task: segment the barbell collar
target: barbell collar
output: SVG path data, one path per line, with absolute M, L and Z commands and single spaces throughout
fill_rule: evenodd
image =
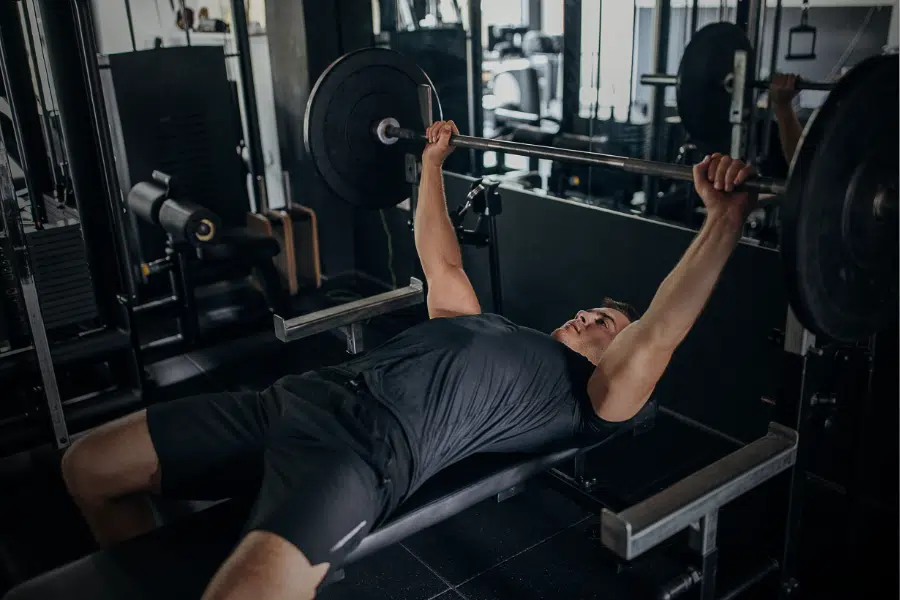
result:
M 668 86 L 673 86 L 677 85 L 677 75 L 665 74 L 652 73 L 641 75 L 640 79 L 641 85 Z M 797 79 L 795 83 L 795 89 L 802 90 L 831 91 L 834 87 L 834 83 L 830 82 L 820 82 Z M 770 80 L 758 80 L 752 82 L 751 87 L 758 89 L 768 89 L 770 85 Z
M 693 181 L 693 170 L 690 166 L 673 164 L 592 152 L 520 143 L 502 140 L 481 138 L 472 136 L 455 135 L 451 137 L 450 144 L 456 147 L 485 151 L 505 152 L 533 158 L 618 169 L 637 174 L 687 181 Z M 759 177 L 744 183 L 741 187 L 763 193 L 782 194 L 786 189 L 786 182 L 779 180 Z M 420 133 L 401 127 L 387 126 L 383 128 L 387 136 L 408 140 L 427 142 L 427 138 L 424 133 Z

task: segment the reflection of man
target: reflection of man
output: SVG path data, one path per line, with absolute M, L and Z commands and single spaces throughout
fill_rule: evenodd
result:
M 767 176 L 777 178 L 787 178 L 789 167 L 802 135 L 803 128 L 793 106 L 793 101 L 797 94 L 796 83 L 798 76 L 790 74 L 776 74 L 771 79 L 768 94 L 760 99 L 759 108 L 772 107 L 775 118 L 775 122 L 759 121 L 757 133 L 759 141 L 763 139 L 766 127 L 770 128 L 770 141 L 767 155 L 759 157 L 759 171 Z
M 803 128 L 793 107 L 793 100 L 798 93 L 796 87 L 797 76 L 793 74 L 782 74 L 778 73 L 770 80 L 769 97 L 773 107 L 778 127 L 779 138 L 785 159 L 789 165 L 803 133 Z

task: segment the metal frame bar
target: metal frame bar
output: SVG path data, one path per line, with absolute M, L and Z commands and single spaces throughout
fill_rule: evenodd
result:
M 275 335 L 281 342 L 290 342 L 330 330 L 351 325 L 370 318 L 422 303 L 425 299 L 424 285 L 419 279 L 411 278 L 409 286 L 370 297 L 289 319 L 274 315 Z
M 572 133 L 575 129 L 575 122 L 580 112 L 581 60 L 581 38 L 582 0 L 564 0 L 563 11 L 563 58 L 561 67 L 562 75 L 561 116 L 560 133 Z
M 9 161 L 5 143 L 0 135 L 0 223 L 11 241 L 14 254 L 10 259 L 18 275 L 31 332 L 33 347 L 38 364 L 56 446 L 61 449 L 69 445 L 70 439 L 59 391 L 48 338 L 42 317 L 40 304 L 32 270 L 25 245 L 17 201 L 10 174 Z
M 769 68 L 769 75 L 770 79 L 776 73 L 780 39 L 780 33 L 782 13 L 782 0 L 777 0 L 774 17 L 771 54 Z M 772 127 L 768 126 L 763 129 L 762 146 L 760 156 L 769 156 L 771 145 Z M 767 110 L 766 123 L 771 123 L 774 115 L 774 105 L 770 100 L 767 104 Z
M 37 360 L 56 446 L 61 449 L 69 445 L 70 439 L 61 400 L 49 343 L 43 319 L 32 268 L 27 252 L 17 197 L 12 183 L 9 158 L 5 142 L 0 135 L 0 223 L 8 238 L 13 254 L 9 259 L 18 277 L 32 338 L 33 347 Z M 9 23 L 5 20 L 0 26 L 0 53 L 3 59 L 0 63 L 0 74 L 8 94 L 17 136 L 22 135 L 14 98 L 14 85 L 10 76 L 6 45 L 10 33 L 9 27 L 19 27 L 18 21 Z M 41 192 L 34 187 L 38 184 L 26 171 L 26 186 L 32 199 Z
M 746 85 L 748 72 L 749 53 L 740 49 L 734 53 L 733 62 L 733 72 L 729 120 L 732 125 L 730 155 L 739 157 L 747 155 L 750 119 L 749 115 L 751 111 L 745 110 L 748 97 Z
M 20 19 L 19 7 L 27 12 L 25 4 L 13 2 L 4 4 L 0 18 L 0 56 L 4 64 L 3 85 L 16 138 L 9 143 L 15 145 L 18 152 L 18 162 L 25 176 L 31 213 L 36 227 L 41 228 L 46 220 L 46 210 L 44 206 L 43 193 L 52 182 L 47 155 L 43 142 L 44 134 L 37 108 L 37 100 L 33 82 L 27 43 Z
M 234 26 L 234 37 L 237 48 L 239 68 L 241 79 L 241 90 L 243 97 L 247 129 L 245 137 L 251 168 L 256 207 L 258 213 L 265 212 L 269 209 L 261 135 L 259 130 L 260 124 L 253 70 L 246 10 L 244 0 L 231 0 L 232 22 Z
M 482 19 L 481 2 L 475 2 L 469 1 L 468 7 L 467 56 L 469 72 L 468 82 L 469 98 L 469 131 L 474 135 L 484 135 L 484 113 L 482 105 L 482 98 L 484 85 L 482 79 L 483 62 Z M 484 170 L 483 163 L 473 150 L 470 154 L 470 164 L 474 175 L 478 177 Z
M 668 54 L 671 17 L 671 0 L 656 0 L 653 16 L 653 44 L 654 70 L 660 71 L 668 69 Z M 648 160 L 655 160 L 660 152 L 665 126 L 664 118 L 665 104 L 665 91 L 658 89 L 653 89 L 651 93 L 650 106 L 650 122 L 646 132 L 646 141 L 644 151 L 644 157 Z M 655 215 L 657 210 L 657 201 L 658 181 L 645 176 L 642 186 L 647 200 L 647 213 L 651 216 Z
M 700 582 L 700 600 L 714 600 L 718 570 L 718 550 L 717 541 L 719 509 L 715 508 L 703 517 L 697 524 L 695 546 L 701 557 Z
M 642 85 L 665 86 L 676 86 L 678 81 L 677 75 L 664 73 L 649 73 L 640 76 L 640 82 Z M 823 81 L 811 81 L 800 79 L 796 82 L 796 88 L 799 90 L 829 91 L 834 88 L 835 83 Z M 747 82 L 747 85 L 756 89 L 768 89 L 770 82 L 769 80 L 755 80 Z
M 619 513 L 603 510 L 601 516 L 601 542 L 623 559 L 630 560 L 640 555 L 715 512 L 724 505 L 793 466 L 796 459 L 798 436 L 796 431 L 772 422 L 767 435 L 685 478 L 650 498 Z

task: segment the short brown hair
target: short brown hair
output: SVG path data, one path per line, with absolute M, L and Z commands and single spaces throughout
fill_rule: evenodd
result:
M 617 301 L 608 297 L 603 300 L 601 307 L 616 310 L 624 314 L 632 323 L 639 319 L 640 315 L 634 307 L 626 303 Z

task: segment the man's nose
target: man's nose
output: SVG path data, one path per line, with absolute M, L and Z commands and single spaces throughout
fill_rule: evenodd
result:
M 577 319 L 581 320 L 582 323 L 587 324 L 588 324 L 587 312 L 583 311 L 579 311 L 576 316 Z

